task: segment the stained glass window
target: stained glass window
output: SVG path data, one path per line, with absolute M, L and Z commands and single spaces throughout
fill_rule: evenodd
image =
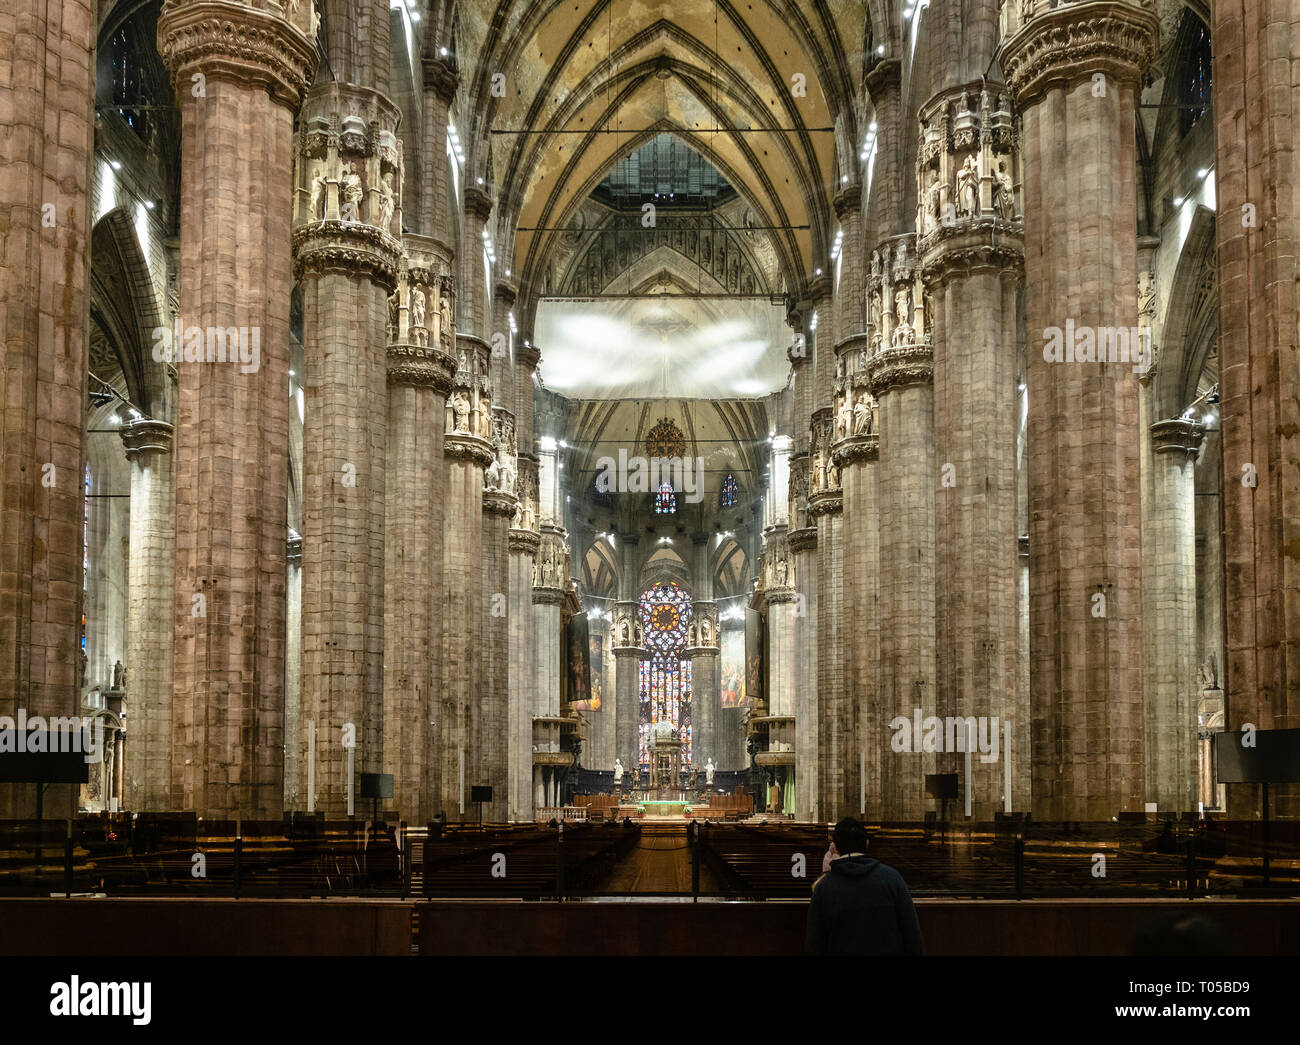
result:
M 733 473 L 729 471 L 723 480 L 720 491 L 720 507 L 725 508 L 735 507 L 738 497 L 738 484 Z
M 692 763 L 693 735 L 691 709 L 692 676 L 690 659 L 681 656 L 687 644 L 693 609 L 689 595 L 674 582 L 658 582 L 641 596 L 639 606 L 645 647 L 651 655 L 640 663 L 639 761 L 648 772 L 650 738 L 657 724 L 665 720 L 678 730 L 682 741 L 682 766 L 684 770 Z
M 1180 131 L 1185 135 L 1204 115 L 1210 103 L 1212 88 L 1212 54 L 1209 30 L 1202 23 L 1192 32 L 1183 58 L 1180 87 L 1180 103 L 1185 107 L 1180 110 Z
M 671 483 L 665 482 L 660 485 L 655 498 L 654 509 L 655 514 L 675 514 L 677 510 L 677 499 Z

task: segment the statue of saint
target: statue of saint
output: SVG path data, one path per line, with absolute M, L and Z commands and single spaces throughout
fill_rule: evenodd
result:
M 843 437 L 848 436 L 851 430 L 853 409 L 851 404 L 851 400 L 847 394 L 838 412 L 836 428 L 836 437 Z
M 378 226 L 385 231 L 391 231 L 390 227 L 395 210 L 396 202 L 396 194 L 393 188 L 393 172 L 389 172 L 384 175 L 379 187 L 379 217 Z
M 870 407 L 867 403 L 866 395 L 864 392 L 858 399 L 853 409 L 854 417 L 854 435 L 861 435 L 871 434 L 871 424 L 872 412 Z
M 707 761 L 705 768 L 706 776 L 706 785 L 710 787 L 713 785 L 715 766 L 711 757 Z
M 1010 175 L 1006 170 L 1006 161 L 1000 161 L 994 179 L 993 189 L 994 193 L 994 209 L 998 216 L 1004 220 L 1011 221 L 1015 216 L 1015 210 L 1013 194 L 1013 183 Z
M 345 221 L 355 222 L 360 220 L 360 206 L 364 193 L 361 176 L 355 171 L 351 163 L 346 163 L 343 168 L 341 217 Z
M 469 433 L 469 418 L 470 404 L 468 396 L 465 391 L 457 389 L 453 394 L 451 400 L 454 421 L 453 428 L 453 433 Z
M 941 222 L 942 208 L 942 189 L 939 178 L 938 170 L 933 170 L 931 183 L 927 191 L 925 216 L 926 222 L 924 232 L 928 233 L 938 228 Z
M 967 217 L 977 217 L 980 209 L 979 194 L 979 171 L 977 158 L 973 155 L 967 157 L 957 175 L 957 190 L 959 213 Z
M 426 310 L 426 300 L 423 291 L 416 287 L 412 287 L 410 298 L 410 324 L 413 335 L 413 340 L 418 344 L 423 344 L 427 333 L 425 328 Z
M 310 216 L 314 221 L 323 217 L 323 204 L 326 188 L 326 180 L 319 167 L 314 168 L 310 194 Z
M 624 774 L 624 768 L 620 760 L 616 758 L 613 771 L 614 773 L 614 783 L 616 786 L 620 786 L 622 782 Z

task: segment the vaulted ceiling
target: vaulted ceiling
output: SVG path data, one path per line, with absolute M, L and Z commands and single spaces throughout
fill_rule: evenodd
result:
M 709 161 L 744 198 L 756 222 L 768 228 L 787 290 L 797 294 L 809 279 L 833 237 L 831 200 L 837 183 L 836 118 L 839 113 L 840 153 L 855 157 L 854 82 L 859 75 L 867 3 L 862 0 L 721 0 L 638 2 L 623 0 L 501 0 L 458 5 L 456 44 L 462 84 L 476 112 L 469 136 L 475 173 L 493 172 L 502 222 L 517 231 L 512 254 L 515 273 L 527 295 L 573 215 L 619 159 L 661 132 L 675 133 Z

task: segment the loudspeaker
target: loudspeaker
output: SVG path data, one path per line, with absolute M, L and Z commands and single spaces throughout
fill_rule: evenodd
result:
M 371 800 L 392 798 L 394 793 L 394 779 L 392 774 L 362 773 L 360 775 L 360 797 L 364 800 Z
M 1254 746 L 1243 746 L 1244 731 L 1215 733 L 1213 737 L 1218 783 L 1287 783 L 1300 782 L 1300 729 L 1277 729 L 1254 731 Z
M 471 786 L 471 802 L 478 803 L 490 803 L 493 799 L 493 788 L 490 786 L 477 786 Z
M 947 799 L 954 800 L 959 797 L 959 776 L 955 773 L 948 774 L 926 774 L 925 779 L 926 792 L 929 797 L 942 800 Z

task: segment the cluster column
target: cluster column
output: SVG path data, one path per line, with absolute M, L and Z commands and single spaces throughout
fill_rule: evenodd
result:
M 879 434 L 877 476 L 879 507 L 879 693 L 881 720 L 890 724 L 889 749 L 881 752 L 879 815 L 891 819 L 920 819 L 924 809 L 924 774 L 936 772 L 936 756 L 922 750 L 921 737 L 911 736 L 918 708 L 923 719 L 936 714 L 935 673 L 935 551 L 934 532 L 933 361 L 919 288 L 915 278 L 913 240 L 909 235 L 884 242 L 872 256 L 869 280 L 873 333 L 866 374 L 876 403 Z
M 408 234 L 404 239 L 406 259 L 391 301 L 387 358 L 388 402 L 388 460 L 385 501 L 385 597 L 382 771 L 394 776 L 393 805 L 409 823 L 427 823 L 436 813 L 439 754 L 433 742 L 441 712 L 443 618 L 444 486 L 447 476 L 443 462 L 446 404 L 455 368 L 451 332 L 445 324 L 452 314 L 450 260 L 432 240 Z
M 453 527 L 444 541 L 444 586 L 436 615 L 440 618 L 443 653 L 441 688 L 442 705 L 435 726 L 440 764 L 437 808 L 451 817 L 466 814 L 470 786 L 491 783 L 504 790 L 506 781 L 495 782 L 479 778 L 492 767 L 485 763 L 480 731 L 483 669 L 482 643 L 489 606 L 485 594 L 483 507 L 485 470 L 495 462 L 490 401 L 490 362 L 488 345 L 479 338 L 457 333 L 453 387 L 446 410 L 444 519 Z
M 401 163 L 397 106 L 373 88 L 330 81 L 310 90 L 300 118 L 294 235 L 295 269 L 303 297 L 305 378 L 304 387 L 301 612 L 301 727 L 315 733 L 313 766 L 301 741 L 303 772 L 313 773 L 314 792 L 303 791 L 309 807 L 335 817 L 355 810 L 360 771 L 378 772 L 383 745 L 385 510 L 388 403 L 387 333 L 394 325 L 389 303 L 401 262 Z M 426 336 L 429 306 L 418 286 L 407 302 L 407 331 Z
M 19 4 L 0 13 L 0 36 L 9 41 L 0 60 L 0 82 L 4 82 L 5 164 L 1 174 L 6 226 L 0 245 L 0 371 L 4 392 L 0 400 L 0 674 L 0 714 L 12 717 L 22 707 L 30 714 L 67 716 L 79 713 L 83 530 L 86 390 L 88 359 L 90 243 L 96 5 L 69 0 L 59 4 Z M 0 786 L 0 817 L 33 817 L 36 793 L 34 785 Z M 75 809 L 75 787 L 49 790 L 45 810 L 70 815 Z M 45 223 L 52 205 L 54 222 Z
M 132 812 L 166 810 L 170 799 L 172 724 L 171 668 L 172 664 L 171 594 L 175 557 L 175 515 L 172 463 L 173 427 L 165 422 L 142 418 L 122 426 L 121 435 L 131 469 L 130 527 L 128 571 L 127 660 L 132 667 L 130 682 L 130 742 L 125 748 L 125 803 Z
M 1023 120 L 1025 255 L 1035 274 L 1027 283 L 1031 693 L 1034 817 L 1057 820 L 1108 820 L 1121 811 L 1143 809 L 1142 590 L 1138 365 L 1131 361 L 1101 362 L 1087 349 L 1104 331 L 1137 327 L 1137 198 L 1132 172 L 1136 159 L 1136 109 L 1142 73 L 1153 57 L 1157 26 L 1155 12 L 1131 2 L 1097 2 L 1033 11 L 1003 47 L 1005 76 Z M 1075 344 L 1063 346 L 1063 332 L 1073 332 Z
M 1006 751 L 1006 726 L 1015 734 L 1029 720 L 1027 696 L 1019 687 L 1018 422 L 1018 324 L 1023 257 L 1022 232 L 1015 196 L 1017 166 L 1012 113 L 1004 89 L 976 82 L 945 91 L 921 108 L 918 152 L 919 244 L 922 278 L 929 295 L 933 331 L 935 464 L 939 473 L 935 495 L 937 712 L 962 724 L 953 736 L 964 752 L 970 719 L 976 719 L 971 756 L 971 812 L 976 820 L 988 820 L 1010 800 L 1022 811 L 1028 804 L 1029 761 L 1027 750 Z M 964 774 L 964 753 L 948 750 L 945 730 L 945 754 L 938 760 L 942 772 Z M 1005 795 L 1006 761 L 1010 755 L 1015 771 L 1011 796 Z
M 1196 572 L 1195 465 L 1204 430 L 1200 424 L 1185 417 L 1159 421 L 1151 426 L 1151 531 L 1143 533 L 1143 544 L 1151 550 L 1142 586 L 1151 610 L 1143 624 L 1151 633 L 1146 644 L 1149 662 L 1144 697 L 1146 764 L 1146 801 L 1155 803 L 1161 812 L 1181 813 L 1196 810 L 1198 777 L 1197 718 L 1199 697 L 1196 646 Z
M 1218 4 L 1212 8 L 1217 159 L 1219 292 L 1226 633 L 1226 728 L 1300 728 L 1300 503 L 1300 365 L 1295 347 L 1300 339 L 1300 308 L 1292 275 L 1300 245 L 1300 204 L 1293 169 L 1300 97 L 1300 80 L 1295 59 L 1296 4 L 1245 0 L 1234 5 Z M 1255 817 L 1262 807 L 1259 786 L 1228 785 L 1228 811 L 1233 818 Z M 1300 786 L 1272 788 L 1273 815 L 1300 817 Z
M 168 0 L 158 22 L 159 51 L 173 78 L 181 115 L 181 301 L 184 324 L 208 331 L 206 353 L 175 352 L 179 381 L 175 460 L 177 541 L 174 579 L 173 746 L 172 807 L 196 810 L 207 817 L 277 818 L 282 811 L 285 685 L 290 249 L 294 118 L 316 61 L 310 4 L 288 17 L 226 0 Z M 239 333 L 240 352 L 228 344 L 231 327 Z

